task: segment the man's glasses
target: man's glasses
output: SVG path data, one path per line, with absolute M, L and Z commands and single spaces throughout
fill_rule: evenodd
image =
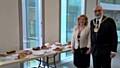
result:
M 95 10 L 95 12 L 100 12 L 102 10 Z

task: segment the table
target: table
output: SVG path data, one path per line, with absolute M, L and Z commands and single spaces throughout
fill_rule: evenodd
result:
M 63 52 L 70 51 L 72 49 L 70 48 L 63 48 L 63 50 L 61 51 L 57 51 L 49 53 L 50 52 L 43 54 L 45 55 L 32 55 L 34 54 L 29 55 L 26 57 L 22 59 L 16 59 L 12 60 L 0 61 L 0 66 L 2 66 L 16 63 L 21 63 L 22 62 L 31 60 L 45 57 L 49 57 L 47 56 L 58 54 Z

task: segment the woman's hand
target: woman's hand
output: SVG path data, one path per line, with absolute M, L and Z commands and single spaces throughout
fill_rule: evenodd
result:
M 91 48 L 88 48 L 87 52 L 86 50 L 86 54 L 90 54 L 91 52 Z
M 74 53 L 74 48 L 72 48 L 72 53 Z

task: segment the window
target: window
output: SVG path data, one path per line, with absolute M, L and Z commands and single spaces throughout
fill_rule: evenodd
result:
M 120 4 L 120 0 L 100 0 L 100 2 L 113 4 Z
M 116 0 L 116 4 L 120 4 L 120 0 Z
M 110 3 L 114 3 L 115 0 L 101 0 L 101 2 Z
M 61 41 L 63 44 L 71 40 L 71 38 L 72 30 L 74 26 L 76 23 L 77 17 L 82 14 L 84 14 L 85 8 L 85 1 L 83 0 L 61 0 Z
M 42 45 L 42 0 L 22 0 L 22 14 L 23 12 L 22 17 L 23 15 L 22 19 L 23 17 L 23 49 L 36 47 Z M 25 62 L 24 64 L 24 68 L 32 68 L 35 64 L 35 67 L 38 63 L 37 62 L 33 60 L 34 61 Z
M 71 41 L 72 32 L 73 28 L 76 23 L 77 17 L 81 15 L 82 14 L 84 14 L 85 10 L 85 0 L 61 0 L 61 42 L 62 44 L 66 44 L 67 42 Z M 64 55 L 65 57 L 66 55 L 64 52 L 65 55 L 62 54 L 62 59 L 65 59 Z

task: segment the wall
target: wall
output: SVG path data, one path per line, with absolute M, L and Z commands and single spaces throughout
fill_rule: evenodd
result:
M 96 1 L 98 0 L 86 0 L 86 15 L 88 16 L 89 20 L 89 21 L 94 18 L 94 9 L 96 5 Z
M 53 43 L 55 41 L 59 41 L 59 0 L 44 0 L 45 2 L 45 9 L 44 7 L 45 11 L 45 42 L 48 42 Z
M 19 23 L 18 8 L 18 0 L 0 0 L 0 50 L 6 50 L 4 51 L 13 50 L 18 50 L 19 48 Z M 14 64 L 13 65 L 9 65 L 2 68 L 20 68 L 17 66 L 19 65 Z M 0 67 L 1 68 L 3 67 Z

